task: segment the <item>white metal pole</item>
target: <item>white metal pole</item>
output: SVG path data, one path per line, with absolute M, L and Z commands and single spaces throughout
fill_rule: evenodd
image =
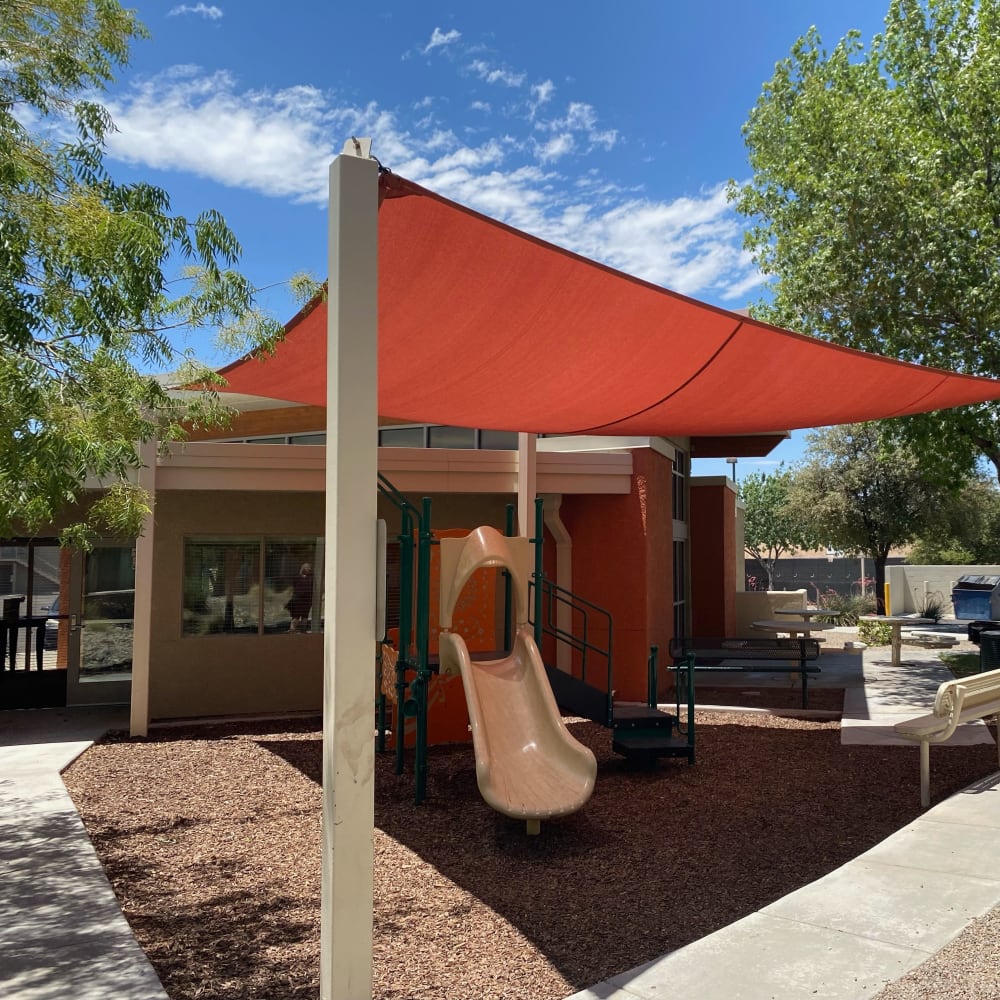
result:
M 325 593 L 322 901 L 321 906 L 321 1000 L 370 1000 L 372 989 L 374 770 L 374 654 L 377 440 L 377 255 L 378 165 L 352 140 L 330 168 L 328 337 L 327 344 L 326 545 Z

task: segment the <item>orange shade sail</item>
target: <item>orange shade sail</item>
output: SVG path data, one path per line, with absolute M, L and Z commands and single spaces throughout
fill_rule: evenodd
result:
M 748 434 L 893 417 L 1000 398 L 1000 382 L 906 363 L 833 345 L 705 304 L 588 260 L 469 210 L 397 176 L 386 173 L 380 180 L 378 301 L 379 305 L 379 415 L 405 421 L 512 431 L 657 436 Z M 222 370 L 230 391 L 306 404 L 325 406 L 326 307 L 305 308 L 288 325 L 286 337 L 271 358 L 244 358 Z

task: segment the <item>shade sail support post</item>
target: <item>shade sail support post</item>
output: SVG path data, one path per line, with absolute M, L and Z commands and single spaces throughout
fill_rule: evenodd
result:
M 330 168 L 329 242 L 329 288 L 327 308 L 326 543 L 325 594 L 322 853 L 320 992 L 322 1000 L 370 1000 L 372 988 L 374 772 L 374 695 L 372 677 L 374 650 L 376 576 L 377 378 L 378 163 L 368 157 L 364 140 L 350 140 Z

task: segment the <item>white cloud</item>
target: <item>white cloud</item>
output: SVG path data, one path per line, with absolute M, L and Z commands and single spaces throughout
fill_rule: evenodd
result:
M 539 107 L 547 103 L 551 98 L 555 90 L 555 86 L 551 80 L 545 80 L 544 82 L 531 86 L 531 92 L 533 100 L 532 109 L 533 113 Z
M 109 139 L 109 153 L 122 160 L 162 169 L 183 170 L 231 186 L 305 202 L 324 198 L 326 165 L 335 153 L 333 135 L 360 134 L 357 126 L 364 113 L 329 107 L 320 91 L 304 86 L 270 92 L 238 91 L 235 80 L 225 72 L 202 75 L 190 67 L 145 81 L 108 105 L 119 129 Z
M 175 16 L 189 14 L 199 15 L 212 20 L 217 20 L 223 18 L 223 12 L 219 7 L 199 2 L 193 5 L 187 4 L 182 4 L 173 8 L 168 12 L 168 16 Z
M 442 48 L 457 42 L 461 37 L 461 33 L 457 30 L 453 29 L 447 32 L 443 32 L 436 26 L 433 31 L 430 39 L 426 46 L 421 50 L 422 54 L 426 55 L 436 48 Z
M 275 90 L 244 90 L 232 75 L 185 65 L 122 90 L 110 108 L 119 130 L 110 138 L 109 153 L 114 158 L 157 169 L 182 171 L 266 196 L 326 206 L 328 166 L 347 135 L 372 136 L 374 154 L 388 168 L 461 203 L 542 238 L 645 279 L 693 295 L 710 291 L 722 300 L 738 302 L 762 280 L 742 247 L 742 224 L 726 199 L 725 184 L 673 199 L 655 199 L 612 182 L 596 165 L 580 170 L 588 148 L 602 132 L 592 106 L 571 102 L 564 115 L 541 130 L 525 120 L 508 120 L 509 131 L 470 139 L 458 123 L 407 115 L 372 104 L 360 106 L 338 101 L 335 95 L 307 85 Z
M 617 129 L 601 129 L 597 127 L 598 117 L 595 109 L 590 104 L 581 102 L 571 102 L 567 107 L 565 114 L 561 117 L 538 121 L 535 127 L 540 131 L 548 131 L 560 133 L 577 133 L 585 136 L 590 147 L 614 148 L 618 140 Z
M 483 80 L 491 84 L 498 83 L 511 88 L 517 88 L 521 86 L 525 78 L 525 74 L 516 72 L 506 68 L 496 67 L 481 59 L 476 59 L 469 64 L 468 68 Z
M 480 111 L 486 113 L 490 113 L 492 109 L 491 105 L 487 102 L 476 100 L 469 104 L 470 110 Z
M 572 152 L 575 146 L 573 136 L 568 133 L 563 133 L 553 137 L 545 143 L 539 144 L 538 155 L 541 162 L 546 163 L 562 158 Z

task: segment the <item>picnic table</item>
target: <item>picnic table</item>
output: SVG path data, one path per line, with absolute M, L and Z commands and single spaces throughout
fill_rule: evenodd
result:
M 752 622 L 752 627 L 761 631 L 786 632 L 793 638 L 799 636 L 809 639 L 812 632 L 829 630 L 837 627 L 835 622 L 776 620 L 762 620 Z
M 775 615 L 797 616 L 807 621 L 819 618 L 829 619 L 833 620 L 842 617 L 840 612 L 822 609 L 806 608 L 781 608 L 774 611 Z
M 891 666 L 899 666 L 901 662 L 902 635 L 901 631 L 903 624 L 914 625 L 932 624 L 933 619 L 904 615 L 861 615 L 858 620 L 887 624 L 891 625 Z

